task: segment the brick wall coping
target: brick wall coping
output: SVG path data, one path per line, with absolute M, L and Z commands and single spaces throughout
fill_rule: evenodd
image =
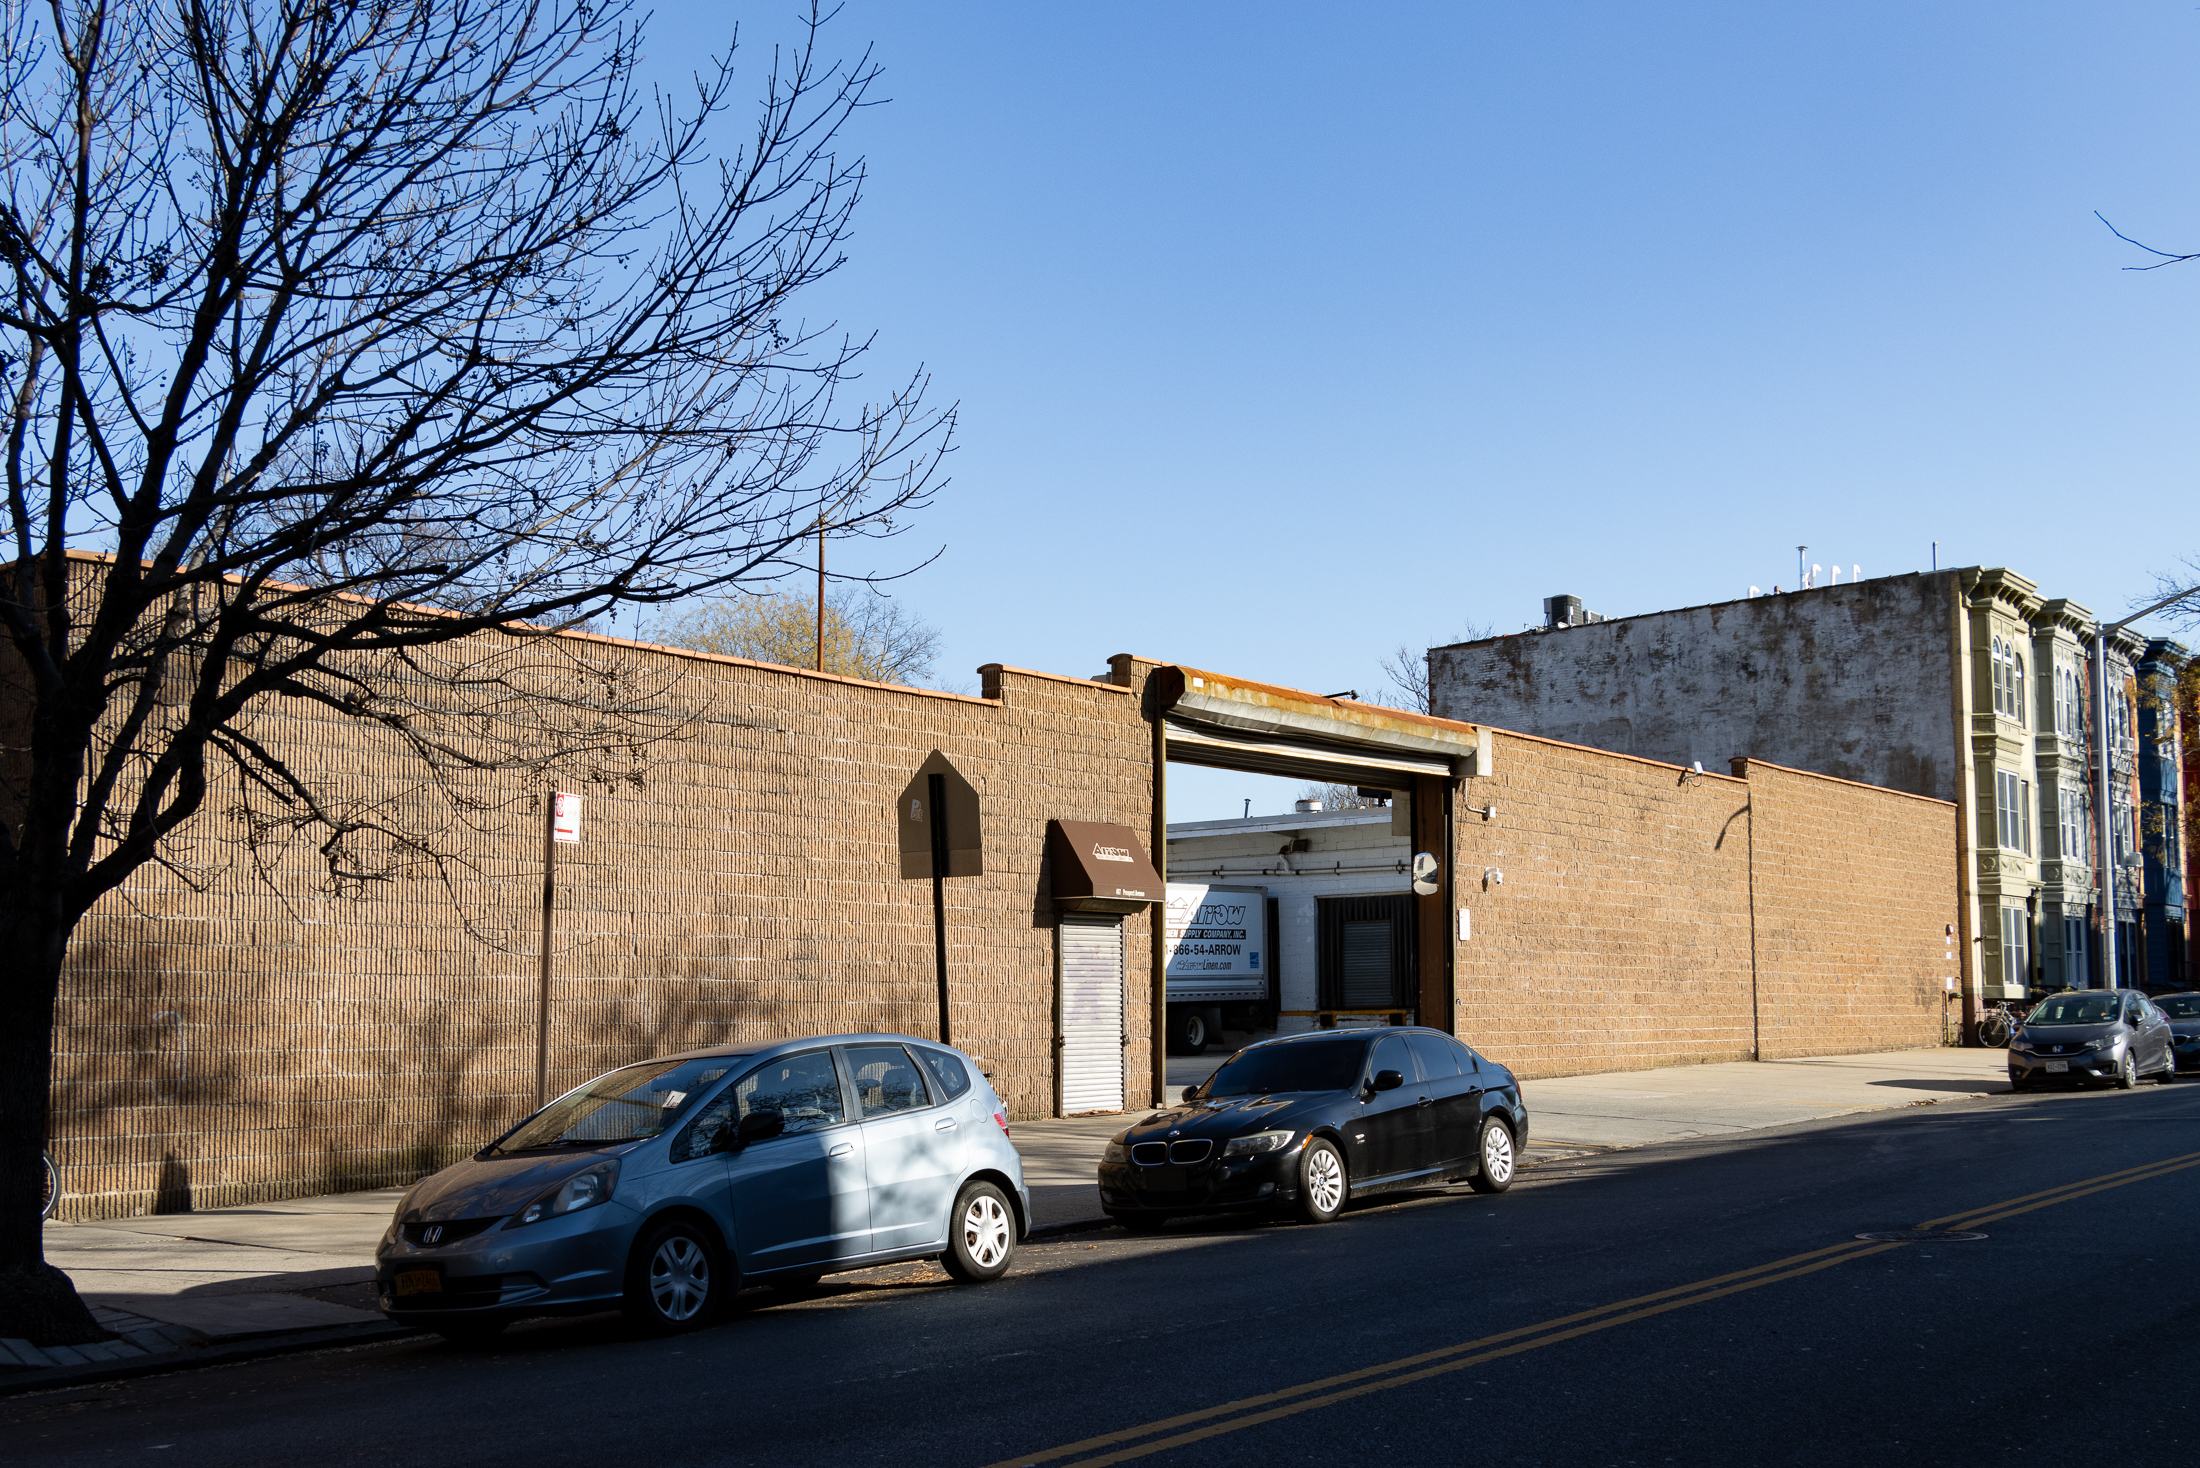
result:
M 977 670 L 981 676 L 988 674 L 1009 674 L 1077 685 L 1083 687 L 1100 689 L 1115 693 L 1128 695 L 1133 691 L 1117 684 L 1099 682 L 1093 679 L 1045 672 L 997 663 L 982 664 Z
M 998 707 L 1001 701 L 978 696 L 863 679 L 674 646 L 569 629 L 547 633 L 551 636 L 658 653 L 721 665 L 745 667 L 817 680 L 911 695 Z M 102 564 L 113 562 L 113 554 L 70 548 L 63 553 L 66 559 Z M 502 631 L 509 635 L 546 635 L 527 624 L 511 624 L 500 627 L 483 627 L 482 631 Z M 408 611 L 437 616 L 456 615 L 432 606 L 404 604 Z M 335 600 L 372 604 L 373 598 L 347 592 L 334 594 Z M 291 592 L 311 590 L 303 585 L 269 582 L 270 589 Z M 1033 672 L 1028 675 L 1081 684 L 1088 680 Z M 231 576 L 224 578 L 233 582 L 242 578 Z
M 1736 764 L 1753 764 L 1798 777 L 1851 787 L 1920 802 L 1955 809 L 1955 802 L 1870 784 L 1779 765 L 1749 756 L 1735 756 Z
M 1635 755 L 1497 728 L 1491 725 L 1493 732 L 1511 738 L 1557 748 L 1575 750 L 1613 759 L 1624 760 L 1681 773 L 1697 774 L 1692 768 Z M 1700 777 L 1747 785 L 1745 778 L 1706 769 L 1700 772 Z
M 552 636 L 653 652 L 720 665 L 743 667 L 848 686 L 868 688 L 914 696 L 1000 707 L 1000 701 L 979 696 L 864 679 L 790 665 L 784 665 L 679 647 L 577 631 L 563 631 Z M 1065 679 L 1076 683 L 1084 680 Z

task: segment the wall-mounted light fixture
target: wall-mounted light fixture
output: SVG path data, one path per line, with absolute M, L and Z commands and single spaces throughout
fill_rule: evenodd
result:
M 1684 786 L 1688 785 L 1701 778 L 1704 773 L 1701 760 L 1693 761 L 1690 769 L 1681 772 L 1678 783 Z
M 1464 808 L 1473 813 L 1479 814 L 1485 822 L 1494 820 L 1497 810 L 1497 805 L 1493 802 L 1484 807 L 1467 806 Z
M 1502 885 L 1504 880 L 1504 873 L 1499 869 L 1486 866 L 1484 874 L 1483 885 L 1485 890 Z

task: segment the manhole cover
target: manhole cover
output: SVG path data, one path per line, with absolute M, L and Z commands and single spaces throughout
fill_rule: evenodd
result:
M 1976 1232 L 1947 1231 L 1928 1229 L 1902 1229 L 1859 1233 L 1855 1237 L 1860 1240 L 1879 1242 L 1916 1243 L 1935 1242 L 1957 1242 L 1983 1240 L 1987 1235 Z

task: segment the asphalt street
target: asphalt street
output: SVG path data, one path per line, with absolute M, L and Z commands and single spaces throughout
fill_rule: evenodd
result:
M 1509 1464 L 1968 1464 L 2096 1458 L 2127 1465 L 2194 1462 L 2200 1447 L 2189 1384 L 2200 1369 L 2200 1083 L 2117 1092 L 1958 1101 L 1544 1164 L 1496 1199 L 1457 1189 L 1362 1205 L 1328 1228 L 1253 1222 L 1180 1223 L 1153 1240 L 1104 1231 L 1027 1246 L 1014 1273 L 992 1286 L 956 1287 L 930 1265 L 852 1276 L 796 1301 L 752 1290 L 722 1325 L 668 1341 L 633 1338 L 614 1317 L 525 1325 L 485 1349 L 411 1340 L 0 1400 L 0 1456 L 12 1463 L 539 1465 L 553 1463 L 962 1465 Z M 1985 1234 L 1974 1242 L 1868 1243 L 1856 1234 L 1929 1225 Z

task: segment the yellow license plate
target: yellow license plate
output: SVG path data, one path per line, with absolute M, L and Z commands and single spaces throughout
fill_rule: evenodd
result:
M 440 1271 L 429 1269 L 399 1272 L 395 1277 L 395 1293 L 399 1296 L 428 1293 L 442 1293 Z

